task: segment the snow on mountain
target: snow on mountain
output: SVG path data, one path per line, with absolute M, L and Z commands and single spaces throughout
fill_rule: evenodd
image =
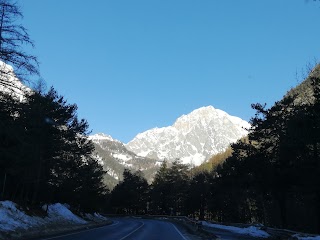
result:
M 128 165 L 127 161 L 131 160 L 136 157 L 135 154 L 127 150 L 123 143 L 113 138 L 109 135 L 102 133 L 97 133 L 99 134 L 92 135 L 87 138 L 92 141 L 95 144 L 100 146 L 103 150 L 107 152 L 115 159 L 120 163 L 125 166 Z M 102 156 L 97 156 L 98 161 L 103 163 L 101 164 L 104 165 L 104 163 L 101 157 Z
M 109 141 L 111 141 L 121 143 L 121 142 L 115 139 L 114 139 L 109 135 L 103 133 L 99 133 L 94 135 L 89 136 L 89 139 L 96 143 L 100 143 L 106 140 Z
M 16 76 L 13 69 L 10 65 L 3 63 L 5 62 L 0 61 L 0 93 L 4 93 L 11 94 L 21 101 L 24 99 L 24 93 L 27 92 L 32 91 L 22 83 Z
M 139 134 L 125 146 L 130 150 L 140 156 L 158 159 L 164 159 L 173 160 L 179 158 L 184 164 L 199 165 L 213 155 L 223 151 L 232 143 L 235 142 L 242 137 L 247 135 L 250 127 L 249 123 L 237 117 L 231 116 L 225 112 L 210 106 L 197 109 L 186 115 L 179 117 L 172 126 L 152 129 Z
M 125 168 L 130 169 L 134 171 L 141 170 L 144 174 L 147 180 L 151 181 L 155 173 L 159 167 L 156 160 L 138 156 L 133 152 L 128 150 L 123 143 L 113 138 L 109 135 L 99 133 L 88 137 L 93 142 L 95 147 L 94 156 L 103 167 L 107 173 L 105 177 L 105 183 L 111 188 L 115 186 L 122 178 L 122 175 Z

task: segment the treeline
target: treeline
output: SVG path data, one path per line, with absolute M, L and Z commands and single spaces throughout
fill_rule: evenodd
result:
M 111 201 L 113 208 L 116 213 L 186 215 L 223 222 L 261 223 L 267 226 L 286 228 L 309 232 L 320 232 L 320 78 L 316 77 L 309 78 L 312 97 L 303 103 L 297 102 L 298 96 L 288 96 L 268 109 L 264 105 L 256 104 L 251 106 L 256 110 L 256 114 L 251 120 L 252 128 L 247 139 L 238 142 L 232 145 L 232 152 L 222 164 L 210 171 L 193 171 L 177 161 L 170 167 L 164 162 L 150 186 L 138 171 L 138 173 L 125 172 L 123 181 L 119 183 L 111 193 Z
M 56 202 L 68 203 L 75 207 L 85 210 L 92 210 L 102 208 L 106 203 L 105 199 L 108 192 L 103 183 L 104 172 L 102 167 L 92 156 L 94 147 L 92 142 L 87 139 L 88 123 L 83 119 L 77 119 L 77 105 L 69 103 L 52 88 L 48 92 L 42 93 L 38 91 L 26 92 L 22 101 L 17 98 L 15 93 L 10 94 L 2 92 L 0 96 L 0 178 L 1 199 L 7 199 L 24 204 L 34 204 Z

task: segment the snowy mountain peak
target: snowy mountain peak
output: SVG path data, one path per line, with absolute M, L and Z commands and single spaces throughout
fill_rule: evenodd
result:
M 244 136 L 248 134 L 247 129 L 251 128 L 249 123 L 237 117 L 231 116 L 225 112 L 210 106 L 197 109 L 186 115 L 179 117 L 172 126 L 160 128 L 155 128 L 139 134 L 131 141 L 126 146 L 127 148 L 140 156 L 148 157 L 158 159 L 181 159 L 184 163 L 194 165 L 199 165 L 214 154 L 224 151 L 229 145 Z
M 205 126 L 211 123 L 210 122 L 221 119 L 228 120 L 237 125 L 239 125 L 243 127 L 244 128 L 249 128 L 250 124 L 242 119 L 237 117 L 231 116 L 225 112 L 219 109 L 216 109 L 212 106 L 208 106 L 206 107 L 202 107 L 193 111 L 189 114 L 185 115 L 183 115 L 177 119 L 173 126 L 174 127 L 178 129 L 186 123 L 193 123 L 198 122 L 204 126 Z
M 90 134 L 89 139 L 96 143 L 99 143 L 101 141 L 105 141 L 105 140 L 109 141 L 116 142 L 120 143 L 121 142 L 113 138 L 109 135 L 102 133 L 96 133 L 98 134 L 91 135 Z

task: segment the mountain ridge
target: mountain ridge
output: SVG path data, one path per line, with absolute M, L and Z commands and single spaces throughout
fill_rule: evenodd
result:
M 122 175 L 125 168 L 135 171 L 141 170 L 146 178 L 150 183 L 159 166 L 161 164 L 156 160 L 138 156 L 134 153 L 127 149 L 123 143 L 113 138 L 109 135 L 102 133 L 97 133 L 89 136 L 89 140 L 93 142 L 95 149 L 93 155 L 103 167 L 106 172 L 104 180 L 105 184 L 112 189 L 118 182 L 122 180 Z
M 161 159 L 173 160 L 177 158 L 181 159 L 183 163 L 193 165 L 199 165 L 213 155 L 226 149 L 229 144 L 234 142 L 247 134 L 250 124 L 238 117 L 232 116 L 223 111 L 212 106 L 206 106 L 194 110 L 190 113 L 177 118 L 172 126 L 151 129 L 136 135 L 136 137 L 125 145 L 129 150 L 140 156 L 152 158 L 160 160 Z

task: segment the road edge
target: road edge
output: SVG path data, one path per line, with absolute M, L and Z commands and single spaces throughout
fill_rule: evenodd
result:
M 41 226 L 38 228 L 29 229 L 20 231 L 16 231 L 8 234 L 8 236 L 6 236 L 8 240 L 33 240 L 58 237 L 59 235 L 68 234 L 84 231 L 82 230 L 89 230 L 102 227 L 105 226 L 110 225 L 114 222 L 109 220 L 107 221 L 96 223 L 91 223 L 79 225 L 67 224 L 69 225 L 61 225 L 54 228 L 54 229 L 49 226 Z

